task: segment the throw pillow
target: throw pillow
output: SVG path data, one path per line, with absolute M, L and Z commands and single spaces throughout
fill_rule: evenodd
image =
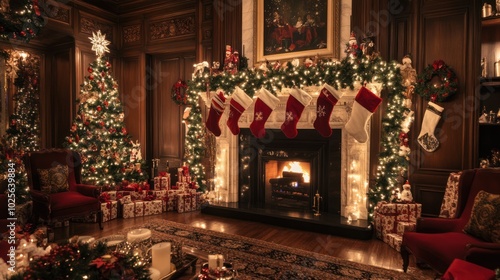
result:
M 68 191 L 69 187 L 68 180 L 68 166 L 62 165 L 58 165 L 49 169 L 38 169 L 39 174 L 41 183 L 41 191 L 47 193 L 55 193 L 64 191 Z
M 475 198 L 470 219 L 463 230 L 469 234 L 488 242 L 500 243 L 500 194 L 491 194 L 484 191 L 480 191 Z
M 440 211 L 439 217 L 446 218 L 456 218 L 458 202 L 458 190 L 459 180 L 462 172 L 453 173 L 453 172 L 449 175 L 448 179 Z

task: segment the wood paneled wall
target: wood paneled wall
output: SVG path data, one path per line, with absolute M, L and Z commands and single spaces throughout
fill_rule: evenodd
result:
M 388 13 L 390 17 L 387 29 L 377 36 L 377 45 L 383 55 L 387 55 L 389 59 L 401 61 L 404 54 L 412 53 L 413 65 L 419 73 L 435 60 L 441 59 L 454 69 L 459 79 L 459 90 L 457 95 L 448 102 L 439 103 L 444 109 L 443 115 L 437 126 L 435 133 L 440 142 L 440 147 L 434 152 L 425 152 L 417 142 L 417 137 L 422 127 L 427 101 L 418 96 L 413 96 L 413 109 L 415 113 L 415 120 L 410 130 L 411 154 L 409 177 L 415 199 L 423 204 L 423 215 L 438 215 L 447 179 L 450 172 L 474 167 L 475 147 L 474 118 L 477 105 L 475 101 L 475 86 L 478 63 L 474 38 L 474 32 L 478 15 L 476 6 L 473 1 L 466 0 L 456 1 L 451 0 L 439 1 L 422 0 L 416 1 L 374 1 L 370 4 L 360 5 L 365 1 L 353 0 L 353 7 L 362 5 L 352 11 L 365 16 Z M 353 17 L 353 26 L 370 26 L 368 18 L 361 19 Z

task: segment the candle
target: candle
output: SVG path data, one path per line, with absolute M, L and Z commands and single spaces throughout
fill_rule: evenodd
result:
M 171 243 L 169 242 L 161 242 L 163 243 L 158 243 L 152 246 L 151 250 L 152 252 L 152 268 L 157 269 L 160 273 L 160 277 L 163 277 L 170 273 L 171 253 Z
M 140 229 L 135 229 L 127 233 L 127 241 L 130 243 L 139 242 L 150 238 L 151 236 L 151 230 L 143 228 L 138 228 Z
M 160 278 L 160 271 L 154 268 L 149 268 L 150 274 L 150 278 L 153 280 L 159 280 Z
M 218 258 L 217 255 L 208 255 L 208 264 L 209 270 L 215 270 L 217 267 L 217 262 Z
M 224 259 L 222 254 L 218 254 L 217 257 L 217 266 L 218 268 L 222 267 L 224 263 Z

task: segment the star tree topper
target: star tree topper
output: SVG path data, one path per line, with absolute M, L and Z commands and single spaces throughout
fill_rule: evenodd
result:
M 105 52 L 109 52 L 109 48 L 107 47 L 110 43 L 111 42 L 105 39 L 105 34 L 101 34 L 101 30 L 98 30 L 97 33 L 93 33 L 93 37 L 87 37 L 91 40 L 92 46 L 92 50 L 96 52 L 97 57 L 101 57 L 103 56 Z

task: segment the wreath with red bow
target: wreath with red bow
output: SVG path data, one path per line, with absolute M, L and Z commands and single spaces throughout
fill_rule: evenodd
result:
M 442 60 L 436 60 L 433 64 L 426 67 L 423 72 L 418 75 L 416 85 L 414 91 L 428 101 L 437 102 L 444 102 L 454 95 L 455 95 L 458 89 L 458 79 L 454 71 Z
M 181 105 L 186 105 L 187 103 L 187 89 L 188 87 L 185 81 L 184 81 L 180 79 L 172 86 L 172 99 L 176 104 Z

